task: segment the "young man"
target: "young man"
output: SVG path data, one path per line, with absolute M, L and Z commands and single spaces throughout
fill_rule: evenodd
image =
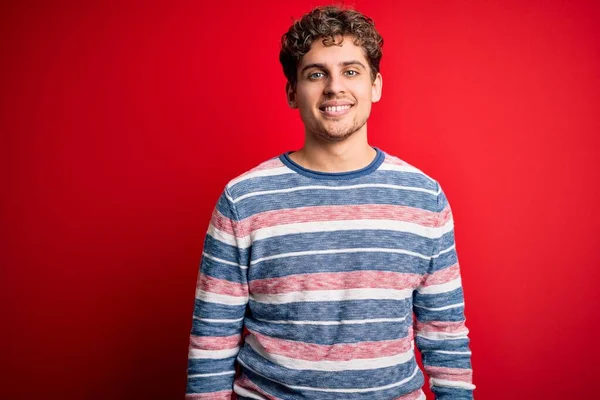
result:
M 301 150 L 274 157 L 228 183 L 215 208 L 205 241 L 197 288 L 189 355 L 187 399 L 231 399 L 234 391 L 240 399 L 423 399 L 424 376 L 414 358 L 414 343 L 420 349 L 432 389 L 438 399 L 472 399 L 470 356 L 459 267 L 454 241 L 452 212 L 438 183 L 413 166 L 367 143 L 367 122 L 372 104 L 381 98 L 382 78 L 379 69 L 383 41 L 370 19 L 355 11 L 323 6 L 306 15 L 283 36 L 280 58 L 287 80 L 287 98 L 291 108 L 298 108 L 305 127 L 305 145 Z

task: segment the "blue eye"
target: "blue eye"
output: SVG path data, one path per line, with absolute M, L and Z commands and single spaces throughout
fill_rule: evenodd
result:
M 315 73 L 311 73 L 309 76 L 310 79 L 317 79 L 321 77 L 322 76 L 324 76 L 324 73 L 320 72 L 313 72 Z

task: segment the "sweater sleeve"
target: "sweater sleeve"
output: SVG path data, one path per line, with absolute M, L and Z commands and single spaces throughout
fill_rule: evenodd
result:
M 225 187 L 214 209 L 206 236 L 198 275 L 192 326 L 189 345 L 186 399 L 203 400 L 223 400 L 232 398 L 235 372 L 235 361 L 242 342 L 244 316 L 248 298 L 247 272 L 249 247 L 247 243 L 248 236 L 244 234 L 233 200 Z
M 413 295 L 413 303 L 416 320 L 414 326 L 416 346 L 421 353 L 425 371 L 429 376 L 430 386 L 437 400 L 451 400 L 473 399 L 473 391 L 475 387 L 472 383 L 471 352 L 469 346 L 468 330 L 465 324 L 464 308 L 465 306 L 459 265 L 455 246 L 454 227 L 452 212 L 444 192 L 438 184 L 436 219 L 432 253 L 428 270 L 419 286 Z

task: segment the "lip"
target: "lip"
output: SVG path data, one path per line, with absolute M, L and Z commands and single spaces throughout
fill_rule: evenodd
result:
M 338 106 L 351 105 L 352 107 L 353 103 L 351 101 L 345 100 L 330 100 L 320 104 L 319 107 L 320 109 L 323 108 L 330 106 Z

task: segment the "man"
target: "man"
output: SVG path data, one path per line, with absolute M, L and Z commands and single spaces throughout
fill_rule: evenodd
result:
M 380 100 L 383 82 L 379 69 L 383 41 L 370 19 L 355 11 L 329 7 L 317 8 L 295 23 L 283 37 L 280 58 L 288 82 L 286 88 L 289 105 L 298 109 L 306 131 L 304 148 L 270 159 L 227 183 L 213 214 L 205 241 L 198 281 L 189 356 L 187 399 L 231 399 L 234 391 L 240 399 L 423 399 L 424 376 L 414 359 L 414 342 L 420 350 L 433 392 L 438 399 L 472 399 L 470 356 L 459 267 L 455 250 L 452 213 L 440 184 L 403 160 L 367 144 L 367 122 L 372 104 Z

